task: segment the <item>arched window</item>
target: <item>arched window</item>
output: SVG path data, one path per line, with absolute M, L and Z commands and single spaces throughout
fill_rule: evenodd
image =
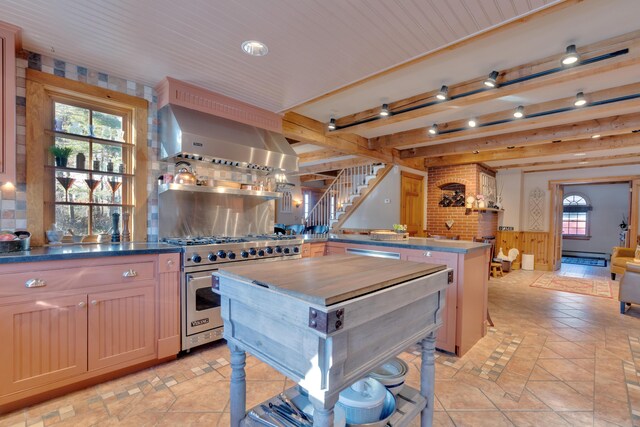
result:
M 567 194 L 563 200 L 563 236 L 570 238 L 590 238 L 590 216 L 589 214 L 592 208 L 589 202 L 585 196 L 578 194 Z

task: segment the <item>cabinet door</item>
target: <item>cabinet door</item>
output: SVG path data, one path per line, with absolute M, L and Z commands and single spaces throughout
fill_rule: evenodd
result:
M 402 259 L 410 261 L 434 264 L 444 264 L 448 267 L 454 269 L 454 282 L 449 285 L 446 292 L 445 306 L 442 315 L 443 324 L 437 333 L 436 348 L 454 353 L 456 349 L 457 313 L 457 262 L 458 256 L 454 253 L 414 250 L 404 250 Z
M 345 246 L 344 244 L 336 243 L 332 243 L 330 242 L 326 244 L 326 254 L 328 255 L 345 254 Z
M 89 294 L 89 312 L 88 365 L 90 371 L 146 357 L 150 359 L 155 355 L 155 336 L 154 317 L 155 302 L 153 285 L 118 291 Z
M 0 395 L 37 387 L 85 373 L 87 369 L 87 295 L 83 294 L 57 298 L 40 297 L 28 302 L 8 305 L 0 307 Z
M 325 252 L 325 243 L 312 243 L 310 246 L 310 257 L 317 257 L 324 256 Z

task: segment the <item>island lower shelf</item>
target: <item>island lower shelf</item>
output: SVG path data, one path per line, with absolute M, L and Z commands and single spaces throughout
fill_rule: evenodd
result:
M 411 421 L 427 406 L 427 400 L 415 389 L 409 386 L 405 385 L 396 398 L 396 410 L 387 423 L 389 427 L 404 427 L 410 425 Z M 261 406 L 269 407 L 269 403 L 276 404 L 282 403 L 276 396 L 268 400 L 257 405 L 247 413 L 253 412 L 261 417 L 265 417 L 265 412 Z M 246 427 L 264 427 L 264 425 L 258 421 L 254 420 L 248 416 L 242 420 L 241 426 Z M 299 388 L 296 386 L 288 389 L 283 393 L 290 399 L 296 401 L 300 395 Z

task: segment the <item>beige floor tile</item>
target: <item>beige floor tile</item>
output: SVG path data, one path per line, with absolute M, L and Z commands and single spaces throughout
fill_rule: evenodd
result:
M 194 413 L 171 413 L 163 414 L 163 417 L 155 424 L 159 427 L 173 427 L 178 426 L 201 427 L 209 427 L 218 425 L 224 413 L 216 412 L 196 412 Z
M 229 398 L 229 382 L 225 380 L 216 382 L 208 385 L 204 385 L 193 391 L 189 392 L 177 397 L 173 405 L 169 408 L 169 412 L 222 412 L 227 405 Z
M 436 384 L 436 394 L 446 411 L 466 409 L 470 410 L 474 409 L 478 410 L 491 409 L 495 409 L 495 407 L 488 398 L 484 395 L 480 389 L 458 381 L 444 381 Z
M 582 426 L 586 427 L 593 426 L 594 421 L 593 418 L 593 412 L 559 412 L 558 414 L 564 419 L 569 422 L 573 426 Z
M 595 417 L 605 421 L 613 423 L 620 426 L 631 427 L 632 425 L 631 413 L 629 408 L 628 403 L 603 397 L 597 397 L 595 402 L 594 415 Z
M 538 365 L 557 378 L 564 381 L 594 381 L 594 373 L 586 370 L 567 359 L 546 359 L 537 361 Z
M 502 427 L 513 426 L 513 423 L 502 413 L 498 411 L 486 411 L 478 412 L 474 411 L 462 412 L 455 411 L 451 412 L 447 412 L 457 427 Z
M 506 412 L 504 413 L 516 427 L 536 427 L 540 426 L 551 427 L 569 427 L 572 425 L 555 412 L 524 412 Z
M 527 389 L 533 393 L 538 398 L 547 405 L 556 411 L 588 411 L 593 410 L 593 399 L 582 395 L 561 381 L 531 381 L 527 383 Z

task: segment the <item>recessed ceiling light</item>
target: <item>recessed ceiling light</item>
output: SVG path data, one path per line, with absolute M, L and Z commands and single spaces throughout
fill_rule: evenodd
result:
M 268 52 L 268 47 L 263 43 L 258 41 L 252 40 L 244 41 L 241 45 L 243 51 L 248 54 L 254 56 L 265 56 Z
M 600 138 L 602 136 L 599 134 L 595 134 L 594 136 L 593 134 L 591 138 L 594 139 Z
M 479 154 L 480 151 L 479 150 L 475 150 L 474 149 L 473 154 Z
M 497 78 L 499 74 L 498 71 L 492 71 L 489 76 L 484 82 L 484 85 L 488 87 L 493 88 L 497 86 Z
M 572 44 L 572 45 L 567 46 L 566 51 L 566 52 L 563 56 L 561 61 L 563 65 L 570 65 L 574 64 L 579 61 L 579 56 L 576 50 L 576 46 Z
M 329 123 L 327 127 L 328 127 L 329 130 L 335 130 L 336 128 L 336 122 L 335 118 L 331 118 Z
M 513 114 L 514 117 L 517 118 L 522 118 L 524 115 L 524 107 L 522 106 L 518 106 Z
M 576 94 L 576 98 L 574 104 L 576 106 L 583 106 L 587 104 L 587 101 L 585 97 L 583 92 L 579 92 Z
M 574 153 L 574 156 L 586 156 L 586 153 Z
M 385 117 L 389 116 L 390 112 L 388 106 L 388 104 L 384 103 L 386 104 L 383 104 L 379 113 L 379 114 L 381 117 Z
M 580 161 L 579 164 L 582 165 L 590 163 L 587 161 Z
M 428 130 L 428 133 L 431 135 L 437 135 L 438 133 L 438 128 L 437 124 L 433 124 Z
M 477 121 L 473 118 L 471 119 L 469 119 L 468 124 L 469 127 L 473 128 L 477 126 Z
M 448 97 L 448 86 L 444 85 L 443 85 L 440 90 L 436 96 L 437 99 L 442 100 L 446 100 Z

